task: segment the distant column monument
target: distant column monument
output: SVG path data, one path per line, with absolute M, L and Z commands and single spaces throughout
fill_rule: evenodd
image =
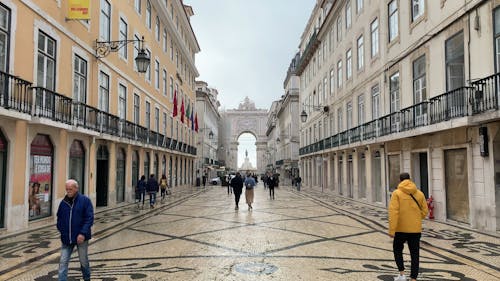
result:
M 245 150 L 245 158 L 243 163 L 240 169 L 240 170 L 245 171 L 254 171 L 256 170 L 252 165 L 248 157 L 248 152 L 249 151 Z

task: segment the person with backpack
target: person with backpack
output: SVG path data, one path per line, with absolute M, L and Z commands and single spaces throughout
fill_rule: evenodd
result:
M 249 172 L 248 174 L 247 172 L 246 180 L 245 178 L 244 184 L 246 188 L 245 191 L 246 201 L 248 206 L 248 210 L 252 210 L 253 209 L 252 205 L 254 198 L 254 190 L 253 190 L 256 184 L 255 180 L 254 179 Z
M 144 208 L 144 204 L 146 189 L 146 179 L 144 175 L 143 174 L 137 184 L 136 189 L 136 195 L 137 204 L 138 209 L 140 206 L 141 200 L 142 202 L 142 208 Z
M 159 184 L 160 185 L 161 197 L 161 201 L 163 202 L 166 196 L 167 192 L 168 185 L 166 176 L 163 174 Z
M 397 188 L 392 194 L 389 206 L 389 236 L 393 238 L 393 251 L 396 264 L 400 273 L 394 280 L 399 281 L 407 280 L 404 271 L 403 251 L 404 243 L 408 243 L 411 260 L 411 272 L 410 277 L 412 281 L 416 281 L 419 269 L 419 251 L 422 228 L 422 221 L 426 216 L 428 211 L 425 196 L 410 179 L 409 173 L 400 173 L 400 182 Z

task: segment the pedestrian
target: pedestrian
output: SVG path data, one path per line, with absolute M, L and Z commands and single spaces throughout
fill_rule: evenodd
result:
M 416 281 L 419 269 L 419 251 L 422 226 L 422 219 L 426 217 L 428 211 L 425 196 L 410 179 L 409 173 L 402 173 L 400 176 L 400 182 L 396 190 L 393 191 L 389 206 L 389 236 L 393 238 L 393 248 L 394 258 L 399 271 L 399 275 L 393 279 L 396 281 L 402 281 L 407 279 L 404 273 L 403 250 L 405 241 L 407 243 L 410 251 L 411 263 L 411 270 L 410 277 L 412 281 Z
M 161 201 L 163 202 L 166 196 L 168 186 L 167 179 L 165 175 L 166 174 L 163 174 L 161 179 L 160 182 L 161 196 Z
M 298 175 L 296 180 L 297 190 L 300 191 L 301 187 L 301 183 L 302 179 L 301 179 L 300 175 Z
M 267 179 L 268 177 L 266 172 L 262 178 L 262 180 L 264 184 L 264 190 L 268 189 L 267 188 Z
M 275 177 L 271 174 L 270 173 L 267 179 L 267 185 L 269 190 L 270 198 L 270 199 L 274 200 L 275 198 L 274 193 L 275 189 L 274 191 L 276 185 L 276 181 Z
M 147 187 L 147 191 L 149 195 L 150 203 L 150 207 L 151 209 L 154 208 L 155 203 L 156 199 L 156 194 L 159 190 L 159 185 L 156 179 L 154 174 L 151 174 L 149 180 L 148 178 Z
M 57 213 L 57 228 L 60 233 L 60 238 L 62 243 L 60 260 L 58 272 L 58 277 L 60 281 L 67 281 L 68 266 L 71 254 L 75 246 L 77 247 L 78 255 L 80 263 L 80 267 L 84 280 L 90 280 L 91 272 L 88 257 L 88 242 L 91 238 L 91 230 L 94 220 L 94 215 L 93 206 L 90 199 L 78 192 L 79 188 L 77 181 L 72 179 L 68 179 L 65 184 L 66 195 L 59 205 Z
M 235 210 L 238 210 L 239 208 L 239 202 L 242 191 L 243 185 L 243 180 L 240 173 L 238 172 L 237 172 L 235 177 L 230 181 L 230 184 L 233 189 L 235 198 Z
M 146 179 L 144 175 L 143 174 L 137 184 L 136 189 L 136 198 L 138 205 L 137 205 L 139 209 L 141 201 L 142 201 L 142 208 L 144 208 L 144 204 L 146 191 Z
M 233 193 L 232 187 L 230 183 L 231 181 L 232 180 L 230 175 L 226 175 L 226 180 L 227 186 L 228 196 L 231 193 Z
M 253 209 L 252 205 L 254 197 L 254 188 L 256 184 L 254 179 L 249 172 L 248 172 L 245 180 L 244 183 L 246 189 L 245 190 L 246 201 L 248 205 L 248 209 L 251 210 Z
M 205 171 L 202 177 L 202 183 L 204 188 L 206 187 L 206 183 L 207 179 L 208 176 L 206 172 Z

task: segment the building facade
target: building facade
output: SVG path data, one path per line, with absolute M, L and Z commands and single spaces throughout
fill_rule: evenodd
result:
M 218 100 L 218 91 L 214 88 L 209 87 L 207 83 L 203 81 L 196 81 L 196 107 L 198 111 L 198 120 L 199 124 L 197 144 L 197 150 L 198 154 L 197 161 L 197 170 L 196 168 L 197 179 L 201 179 L 202 175 L 206 173 L 210 179 L 216 176 L 216 170 L 221 166 L 218 159 L 219 141 L 219 126 L 221 117 L 219 113 L 220 102 Z
M 195 64 L 195 54 L 200 50 L 189 21 L 193 9 L 178 0 L 160 1 L 125 1 L 109 0 L 91 1 L 88 20 L 68 20 L 69 1 L 19 0 L 5 0 L 0 3 L 1 22 L 0 120 L 0 232 L 18 231 L 54 223 L 58 205 L 65 195 L 64 183 L 69 177 L 79 181 L 80 192 L 90 197 L 96 207 L 112 206 L 133 200 L 135 184 L 141 175 L 168 175 L 172 186 L 188 186 L 193 178 L 195 157 L 194 134 L 188 124 L 173 116 L 175 97 L 194 108 L 195 94 L 195 78 L 198 74 Z M 140 66 L 136 57 L 144 51 L 151 60 L 145 73 L 139 72 Z
M 499 119 L 500 11 L 498 2 L 474 0 L 462 1 L 395 0 L 377 1 L 356 0 L 332 1 L 317 1 L 301 39 L 297 73 L 300 77 L 300 101 L 306 117 L 301 126 L 300 155 L 301 175 L 306 186 L 322 186 L 326 191 L 357 200 L 375 204 L 386 205 L 391 192 L 397 186 L 399 173 L 408 172 L 427 197 L 433 196 L 436 219 L 465 224 L 474 228 L 491 231 L 500 230 L 500 170 Z

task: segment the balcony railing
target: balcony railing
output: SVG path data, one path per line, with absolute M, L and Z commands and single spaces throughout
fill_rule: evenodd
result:
M 2 71 L 0 71 L 0 106 L 8 109 L 12 109 L 20 112 L 27 113 L 31 113 L 32 107 L 32 83 L 9 74 Z
M 452 119 L 479 114 L 491 110 L 499 110 L 500 84 L 500 73 L 497 74 L 472 82 L 470 86 L 465 86 L 445 93 L 422 102 L 384 116 L 363 124 L 358 127 L 344 131 L 299 149 L 299 154 L 304 155 L 339 146 L 379 137 L 410 130 L 419 127 L 446 121 Z M 322 142 L 326 145 L 322 148 L 318 144 Z
M 72 99 L 67 97 L 45 88 L 41 87 L 34 87 L 33 90 L 35 94 L 35 110 L 34 115 L 37 116 L 51 119 L 51 120 L 68 124 L 72 124 Z

